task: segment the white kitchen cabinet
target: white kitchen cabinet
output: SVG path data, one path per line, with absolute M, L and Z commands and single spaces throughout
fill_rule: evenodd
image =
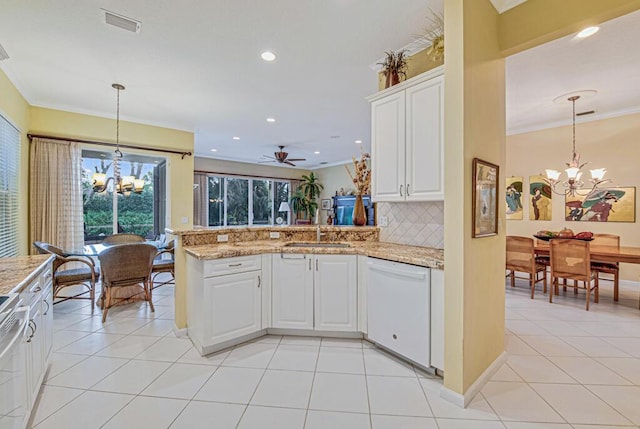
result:
M 272 328 L 279 328 L 353 332 L 357 332 L 357 260 L 355 255 L 322 255 L 300 254 L 283 254 L 273 257 L 272 307 Z
M 420 267 L 372 258 L 368 258 L 368 285 L 367 296 L 368 328 L 368 338 L 376 343 L 425 367 L 430 367 L 430 283 L 429 268 Z
M 431 355 L 431 366 L 444 371 L 444 281 L 444 270 L 430 269 L 431 277 L 431 334 L 430 341 L 431 347 L 430 351 Z
M 372 200 L 377 201 L 431 201 L 444 199 L 444 154 L 443 121 L 444 87 L 443 68 L 438 68 L 411 79 L 368 98 L 371 102 L 372 128 L 371 142 L 372 146 Z
M 272 262 L 272 321 L 271 326 L 275 328 L 314 329 L 314 288 L 313 259 L 312 255 L 300 254 L 282 254 L 274 256 Z
M 315 321 L 314 326 L 315 330 L 332 331 L 342 331 L 353 332 L 357 331 L 357 261 L 356 256 L 348 255 L 314 255 L 315 262 L 314 281 L 314 316 Z
M 191 256 L 187 256 L 187 312 L 188 334 L 200 354 L 204 355 L 233 344 L 238 341 L 243 341 L 259 335 L 263 329 L 262 322 L 262 259 L 260 255 L 205 261 L 199 260 Z

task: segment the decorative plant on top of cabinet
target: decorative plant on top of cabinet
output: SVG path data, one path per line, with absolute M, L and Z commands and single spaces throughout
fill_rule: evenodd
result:
M 383 62 L 377 64 L 382 66 L 382 72 L 386 78 L 385 84 L 385 88 L 388 88 L 399 83 L 400 81 L 400 76 L 406 78 L 407 61 L 406 50 L 401 50 L 397 52 L 391 51 L 384 52 L 386 56 Z

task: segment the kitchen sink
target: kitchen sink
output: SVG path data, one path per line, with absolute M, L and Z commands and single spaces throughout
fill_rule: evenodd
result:
M 285 244 L 285 247 L 294 247 L 299 248 L 312 247 L 335 248 L 347 248 L 351 247 L 350 244 L 344 243 L 336 243 L 326 242 L 316 243 L 312 243 L 304 242 L 306 243 L 298 242 L 289 243 Z

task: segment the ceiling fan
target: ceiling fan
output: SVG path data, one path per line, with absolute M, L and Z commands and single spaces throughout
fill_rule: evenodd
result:
M 287 164 L 292 166 L 296 166 L 292 161 L 306 161 L 306 158 L 288 158 L 288 153 L 283 151 L 284 146 L 280 145 L 282 146 L 278 146 L 280 150 L 274 153 L 274 157 L 263 155 L 264 158 L 269 158 L 269 160 L 258 161 L 260 163 L 277 162 Z

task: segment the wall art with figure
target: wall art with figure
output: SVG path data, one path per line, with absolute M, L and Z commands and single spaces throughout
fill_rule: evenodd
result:
M 546 182 L 544 176 L 538 175 L 529 177 L 529 220 L 541 220 L 548 221 L 552 220 L 552 194 L 551 187 Z
M 523 198 L 523 177 L 508 177 L 506 180 L 506 189 L 505 193 L 506 207 L 506 220 L 523 220 L 523 206 L 522 202 Z
M 472 236 L 473 238 L 497 235 L 498 229 L 498 211 L 499 203 L 498 194 L 499 166 L 476 158 L 473 158 L 473 179 L 472 194 L 473 202 L 472 206 L 473 216 L 473 223 Z
M 567 196 L 565 199 L 565 217 L 567 221 L 622 222 L 635 222 L 635 209 L 636 205 L 635 196 L 635 187 L 611 187 L 613 188 L 597 189 L 589 192 L 589 189 L 584 189 L 578 190 L 578 194 L 574 197 Z

